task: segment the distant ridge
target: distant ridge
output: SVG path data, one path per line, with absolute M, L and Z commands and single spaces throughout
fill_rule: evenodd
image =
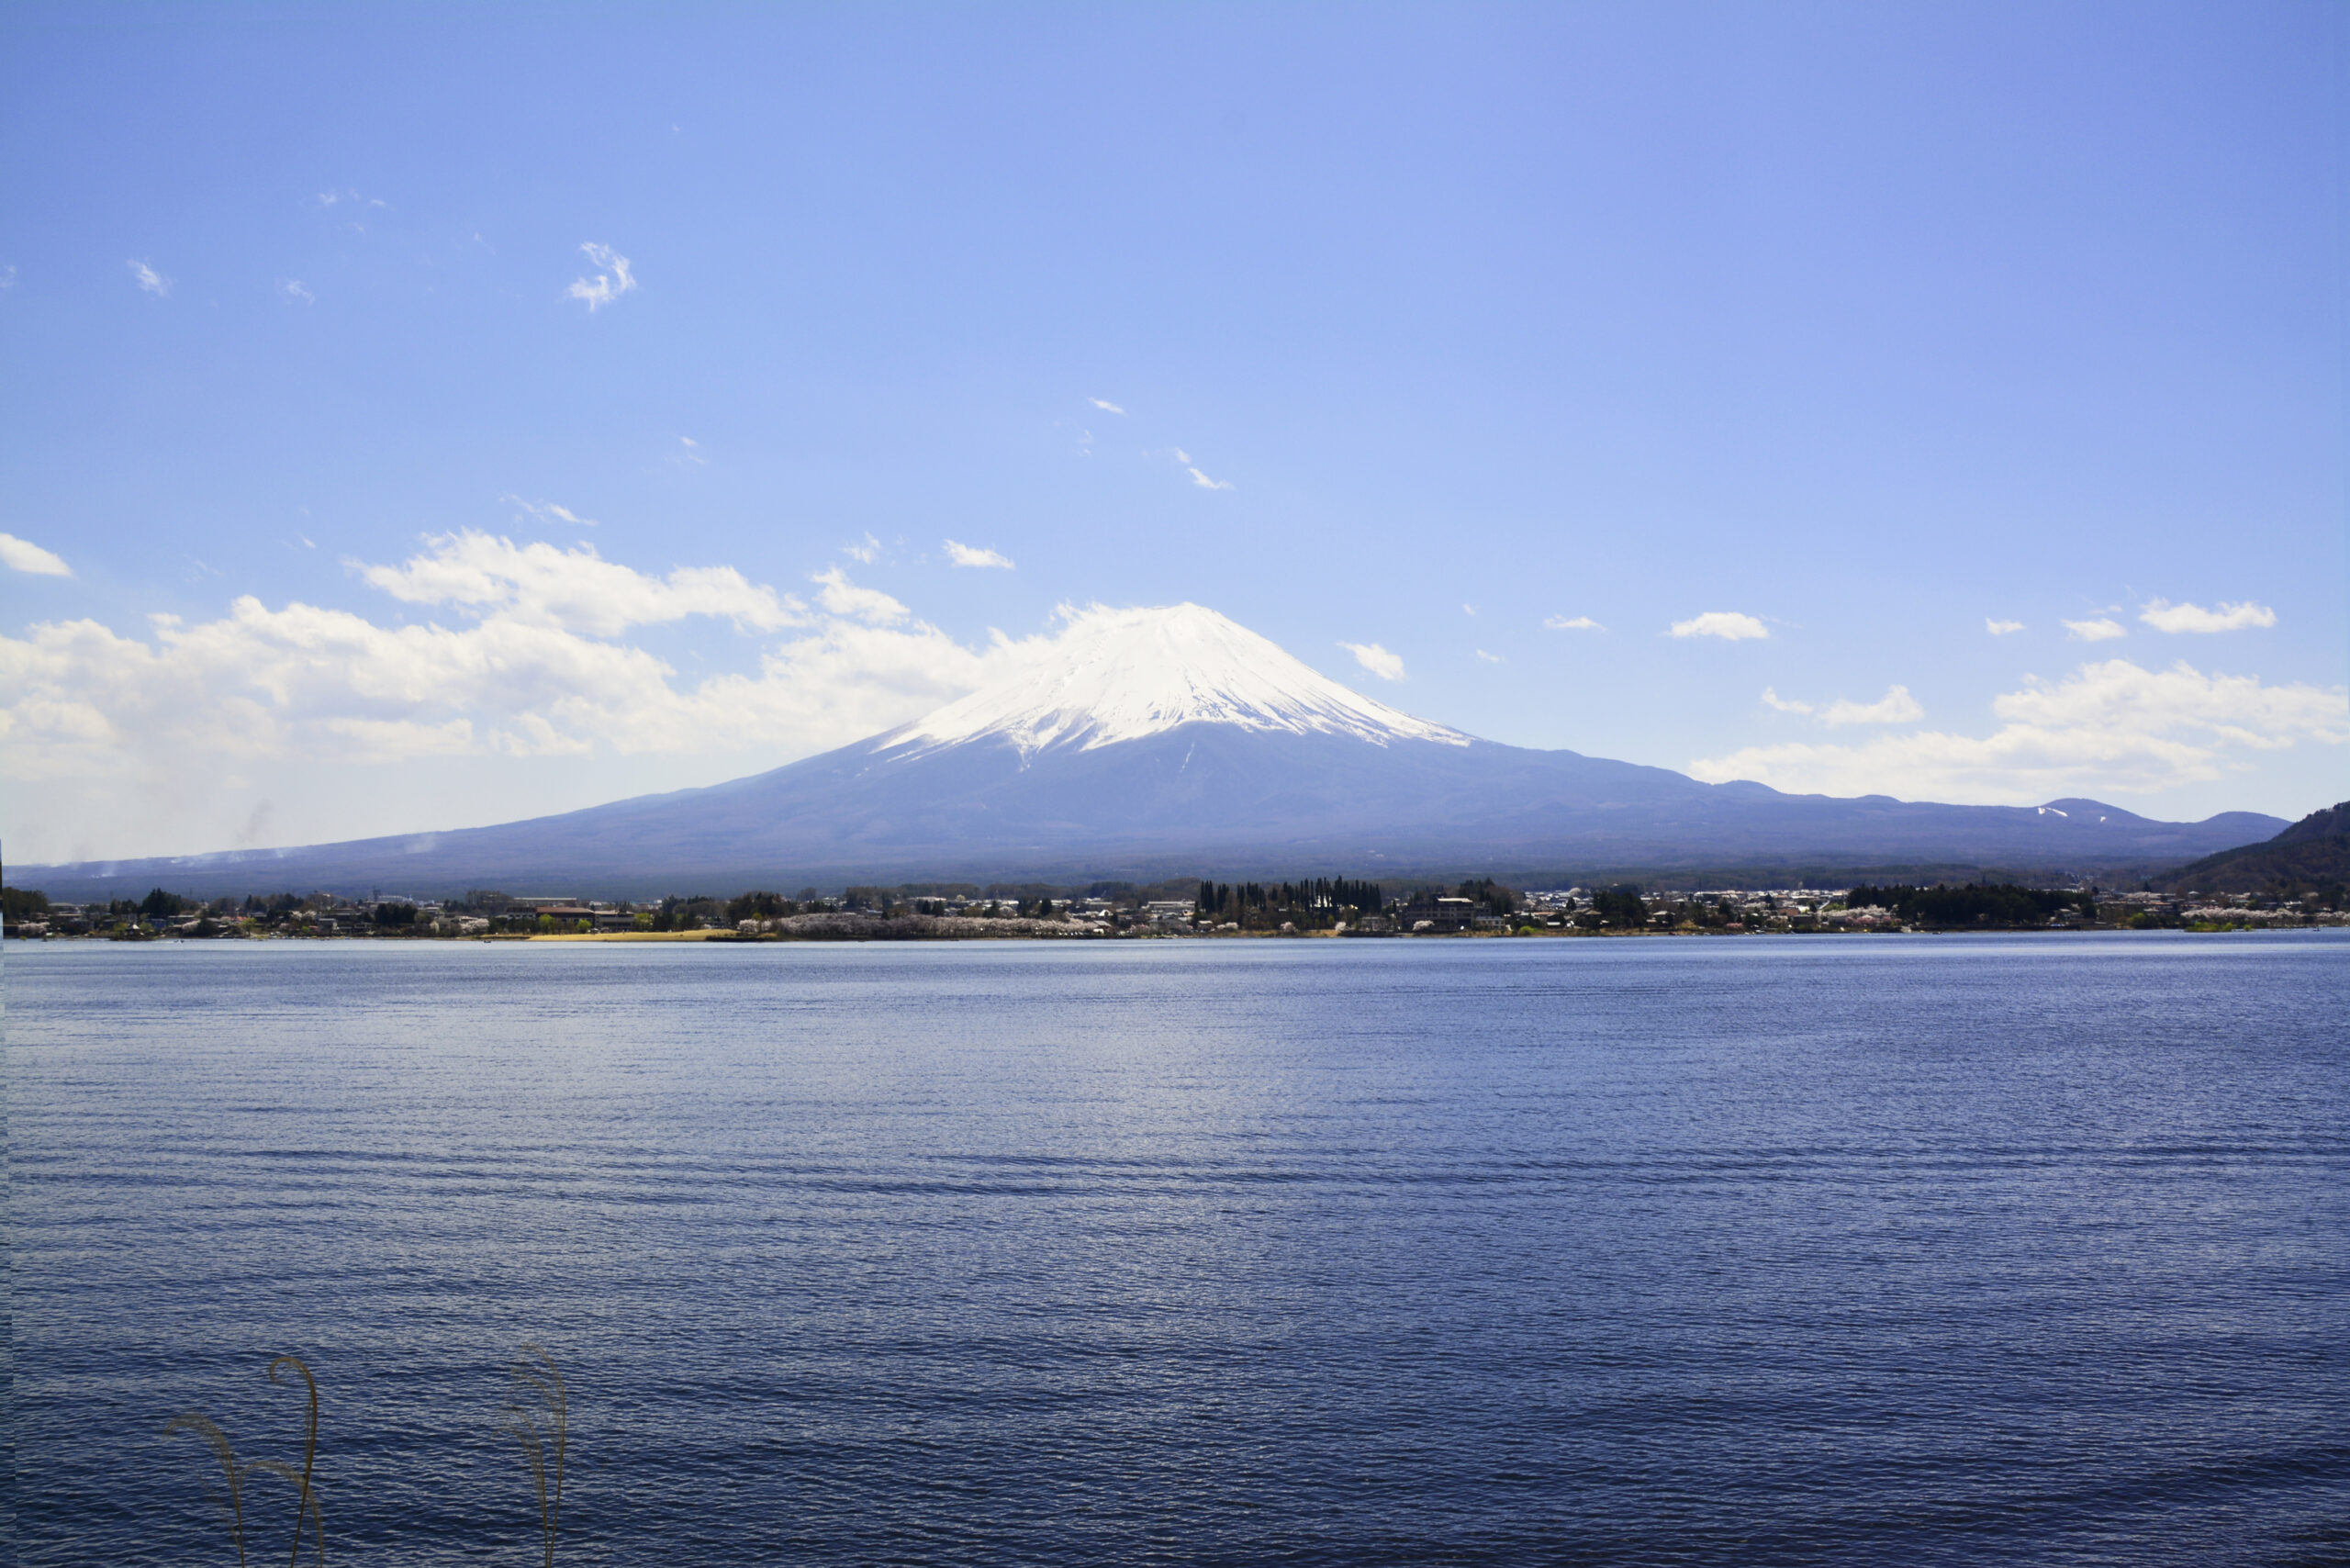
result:
M 2350 881 L 2350 801 L 2311 813 L 2266 841 L 2208 856 L 2164 877 L 2159 884 L 2163 890 L 2218 893 L 2264 892 L 2296 885 L 2324 887 Z
M 1371 876 L 1640 866 L 1661 874 L 1713 867 L 1978 867 L 2138 876 L 2277 832 L 2282 819 L 2236 812 L 2195 823 L 2160 823 L 2087 799 L 2012 809 L 1786 794 L 1752 782 L 1707 785 L 1669 769 L 1494 744 L 1405 714 L 1347 689 L 1213 610 L 1185 604 L 1147 610 L 1085 610 L 1002 682 L 875 737 L 747 778 L 496 826 L 276 850 L 13 869 L 12 875 L 61 899 L 119 895 L 157 886 L 207 895 L 285 890 L 453 891 L 472 887 L 635 897 L 872 881 L 1152 879 L 1182 874 Z

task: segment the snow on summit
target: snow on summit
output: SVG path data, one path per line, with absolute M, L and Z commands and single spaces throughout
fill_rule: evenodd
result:
M 1381 745 L 1398 738 L 1466 745 L 1470 736 L 1389 708 L 1323 676 L 1269 640 L 1203 607 L 1188 603 L 1169 607 L 1122 610 L 1095 607 L 1076 612 L 1026 668 L 1005 681 L 968 695 L 875 741 L 876 750 L 912 746 L 910 756 L 986 737 L 1005 739 L 1026 754 L 1068 745 L 1091 749 L 1197 722 L 1225 723 L 1252 730 L 1347 734 Z

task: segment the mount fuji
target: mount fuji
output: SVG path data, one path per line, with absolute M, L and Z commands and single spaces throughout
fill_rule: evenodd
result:
M 854 881 L 1143 879 L 1166 876 L 1813 869 L 1912 867 L 2094 870 L 2171 864 L 2274 835 L 2283 820 L 2235 812 L 2196 823 L 2160 823 L 2088 800 L 2010 808 L 1788 795 L 1753 782 L 1708 785 L 1663 768 L 1490 743 L 1387 707 L 1319 674 L 1268 640 L 1204 608 L 1185 603 L 1169 608 L 1084 610 L 1007 679 L 871 738 L 749 778 L 502 825 L 288 849 L 11 869 L 57 897 L 95 897 L 158 884 L 197 895 L 296 889 L 452 890 L 469 886 L 621 896 Z

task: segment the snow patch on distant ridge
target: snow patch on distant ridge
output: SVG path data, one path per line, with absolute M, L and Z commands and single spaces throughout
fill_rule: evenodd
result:
M 1169 607 L 1070 610 L 1061 633 L 1037 644 L 1037 653 L 1018 674 L 876 738 L 871 748 L 912 756 L 990 736 L 1009 741 L 1025 756 L 1054 747 L 1092 749 L 1197 722 L 1225 723 L 1249 730 L 1349 735 L 1379 745 L 1404 739 L 1467 746 L 1472 737 L 1388 708 L 1323 676 L 1269 640 L 1205 608 L 1188 603 Z

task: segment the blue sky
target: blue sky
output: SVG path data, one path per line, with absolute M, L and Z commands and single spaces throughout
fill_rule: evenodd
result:
M 460 825 L 737 775 L 851 740 L 966 690 L 1073 604 L 1206 603 L 1382 700 L 1482 735 L 1814 790 L 2024 802 L 2079 792 L 2174 818 L 2244 806 L 2294 816 L 2350 794 L 2343 289 L 2345 15 L 2337 6 L 193 8 L 15 6 L 0 16 L 0 560 L 5 841 L 16 861 L 182 851 Z

